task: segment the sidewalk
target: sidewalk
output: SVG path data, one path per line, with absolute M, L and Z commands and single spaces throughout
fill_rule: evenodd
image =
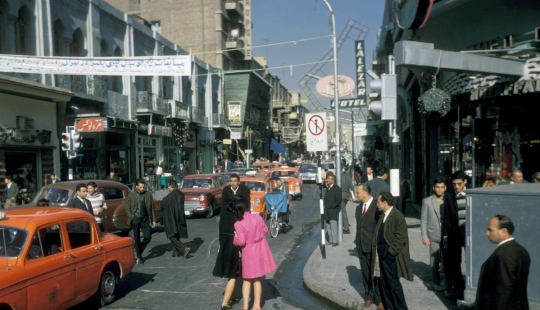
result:
M 364 290 L 357 252 L 353 243 L 356 235 L 355 206 L 348 205 L 347 212 L 351 226 L 351 234 L 343 234 L 343 239 L 338 247 L 326 246 L 326 259 L 322 259 L 322 252 L 318 247 L 311 256 L 305 266 L 303 272 L 303 280 L 308 289 L 317 294 L 346 309 L 361 309 L 364 302 Z M 414 278 L 412 282 L 401 279 L 407 303 L 409 309 L 458 309 L 454 300 L 445 299 L 443 292 L 434 292 L 431 287 L 431 278 L 429 270 L 429 258 L 428 247 L 422 244 L 420 234 L 420 206 L 409 206 L 405 216 L 408 226 L 411 261 L 413 269 Z M 369 309 L 376 309 L 376 305 L 372 305 Z

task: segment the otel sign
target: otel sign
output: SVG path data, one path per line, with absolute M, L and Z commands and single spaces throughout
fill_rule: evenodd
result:
M 335 87 L 334 86 L 334 75 L 330 75 L 322 78 L 318 80 L 315 87 L 317 92 L 322 96 L 330 98 L 335 98 L 334 91 Z M 338 97 L 343 97 L 348 95 L 352 93 L 355 88 L 355 83 L 353 79 L 347 76 L 342 75 L 338 75 Z

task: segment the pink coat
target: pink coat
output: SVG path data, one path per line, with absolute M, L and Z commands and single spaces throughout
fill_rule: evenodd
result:
M 247 279 L 252 279 L 260 277 L 271 272 L 277 268 L 270 248 L 264 236 L 268 233 L 268 229 L 260 214 L 252 214 L 249 212 L 245 212 L 243 220 L 237 221 L 234 225 L 237 235 L 233 242 L 235 246 L 242 248 L 242 278 Z

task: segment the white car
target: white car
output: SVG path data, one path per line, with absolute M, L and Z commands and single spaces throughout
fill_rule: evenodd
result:
M 323 172 L 323 173 L 325 173 L 326 170 L 331 171 L 335 174 L 336 173 L 335 168 L 335 162 L 328 162 L 324 161 L 326 162 L 321 162 L 320 166 Z M 324 176 L 326 174 L 324 174 L 322 175 Z

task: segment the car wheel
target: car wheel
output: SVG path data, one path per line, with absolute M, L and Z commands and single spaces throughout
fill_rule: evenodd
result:
M 104 271 L 101 276 L 100 284 L 97 292 L 96 293 L 97 300 L 99 305 L 103 307 L 108 305 L 113 302 L 115 298 L 116 290 L 118 283 L 118 278 L 116 269 L 112 266 L 108 266 Z
M 302 200 L 303 196 L 304 195 L 300 195 L 298 198 L 298 200 Z
M 209 219 L 213 217 L 214 213 L 214 209 L 213 202 L 209 205 L 208 210 L 206 217 L 207 218 Z

